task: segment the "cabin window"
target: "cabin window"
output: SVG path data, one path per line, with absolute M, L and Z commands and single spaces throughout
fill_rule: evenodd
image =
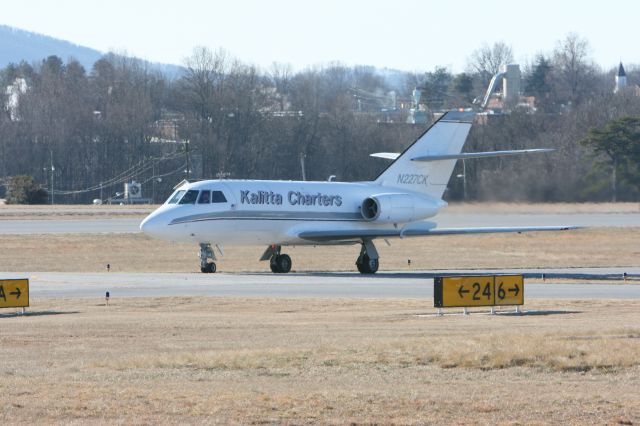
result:
M 195 204 L 196 200 L 198 197 L 199 191 L 197 190 L 188 190 L 184 196 L 180 199 L 179 204 Z
M 227 201 L 222 191 L 211 191 L 211 202 L 214 203 L 226 203 Z
M 186 191 L 184 190 L 178 190 L 171 196 L 167 202 L 167 204 L 176 204 Z
M 211 196 L 210 198 L 211 192 L 207 190 L 203 190 L 205 191 L 201 191 L 200 195 L 198 199 L 198 204 L 209 204 L 210 202 Z

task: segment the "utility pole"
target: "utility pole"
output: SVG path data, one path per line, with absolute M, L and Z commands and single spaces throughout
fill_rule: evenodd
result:
M 152 203 L 155 203 L 155 188 L 156 184 L 155 169 L 155 159 L 152 159 Z
M 467 187 L 466 170 L 466 166 L 465 161 L 466 160 L 462 159 L 463 171 L 463 198 L 466 203 L 467 199 Z
M 190 166 L 189 147 L 189 140 L 185 140 L 185 145 L 186 165 L 186 179 L 189 180 L 190 174 Z
M 463 171 L 462 173 L 457 175 L 456 177 L 458 178 L 462 178 L 463 190 L 463 201 L 466 201 L 467 197 L 467 191 L 466 172 L 466 166 L 464 158 L 462 161 Z
M 190 166 L 189 145 L 190 140 L 184 140 L 185 153 L 186 169 L 185 173 L 186 177 L 186 180 L 189 180 L 190 176 Z M 178 141 L 178 136 L 177 132 L 178 130 L 178 125 L 176 121 L 174 120 L 173 124 L 174 132 L 174 139 L 177 144 Z
M 302 180 L 305 181 L 306 181 L 306 177 L 305 162 L 306 155 L 304 154 L 300 154 L 300 160 L 302 176 Z
M 54 202 L 54 173 L 55 169 L 53 163 L 53 154 L 51 149 L 50 152 L 50 160 L 51 180 L 51 203 L 53 206 Z

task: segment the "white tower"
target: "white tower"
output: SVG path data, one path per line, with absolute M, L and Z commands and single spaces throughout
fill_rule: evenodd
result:
M 503 82 L 503 98 L 506 104 L 510 106 L 514 106 L 518 103 L 520 94 L 521 72 L 518 64 L 505 64 L 500 66 L 500 71 L 504 73 Z
M 623 66 L 621 62 L 620 61 L 618 72 L 616 76 L 615 77 L 615 84 L 614 93 L 617 93 L 624 89 L 627 85 L 627 79 L 625 71 Z

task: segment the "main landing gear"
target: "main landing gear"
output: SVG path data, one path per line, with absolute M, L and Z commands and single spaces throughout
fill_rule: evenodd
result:
M 374 274 L 378 271 L 379 263 L 379 256 L 377 251 L 372 241 L 370 240 L 364 240 L 362 245 L 360 254 L 356 261 L 356 265 L 358 270 L 361 274 Z
M 291 271 L 292 262 L 290 256 L 286 254 L 281 254 L 281 246 L 273 244 L 269 246 L 265 251 L 260 259 L 262 261 L 269 261 L 271 271 L 275 273 L 287 273 Z
M 216 260 L 215 254 L 210 244 L 201 243 L 200 246 L 199 259 L 200 257 L 200 269 L 202 273 L 216 273 L 216 265 L 214 261 Z
M 363 240 L 360 254 L 356 261 L 356 265 L 359 272 L 363 274 L 374 274 L 378 271 L 379 263 L 379 256 L 374 244 L 371 240 Z M 267 247 L 259 261 L 269 261 L 271 271 L 275 273 L 286 273 L 290 272 L 292 264 L 291 258 L 286 254 L 282 254 L 280 245 L 273 244 Z
M 292 262 L 290 256 L 286 254 L 280 254 L 273 257 L 270 261 L 270 268 L 272 272 L 277 273 L 287 273 L 291 271 Z

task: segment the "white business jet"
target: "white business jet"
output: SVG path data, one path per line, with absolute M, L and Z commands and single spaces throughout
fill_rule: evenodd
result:
M 162 206 L 145 218 L 139 229 L 152 236 L 171 241 L 196 243 L 200 245 L 200 271 L 210 273 L 216 271 L 214 246 L 222 254 L 224 245 L 248 245 L 263 244 L 268 246 L 260 260 L 270 262 L 271 270 L 277 274 L 291 271 L 292 259 L 281 251 L 283 246 L 298 245 L 320 245 L 361 244 L 361 250 L 356 262 L 357 269 L 364 274 L 373 274 L 378 270 L 379 256 L 373 240 L 383 238 L 460 234 L 567 230 L 570 226 L 522 227 L 438 228 L 435 222 L 425 220 L 434 216 L 447 204 L 442 197 L 457 160 L 552 151 L 545 149 L 461 153 L 475 115 L 470 112 L 451 111 L 442 116 L 402 153 L 378 153 L 373 156 L 394 160 L 374 181 L 357 183 L 259 180 L 207 180 L 181 184 Z

